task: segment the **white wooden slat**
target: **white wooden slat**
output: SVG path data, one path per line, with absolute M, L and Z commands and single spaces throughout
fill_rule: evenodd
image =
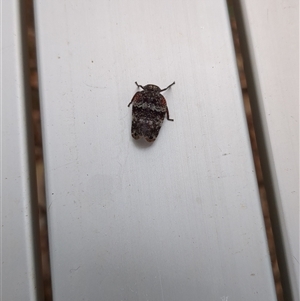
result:
M 54 300 L 271 300 L 276 298 L 260 204 L 236 67 L 230 28 L 225 1 L 134 1 L 55 1 L 35 1 L 39 71 L 41 92 L 48 217 L 53 292 Z M 130 135 L 131 111 L 127 105 L 137 89 L 133 82 L 142 84 L 153 83 L 164 87 L 175 80 L 176 84 L 164 94 L 168 101 L 170 113 L 175 122 L 165 121 L 158 139 L 151 145 L 142 141 L 134 142 Z
M 259 141 L 265 150 L 267 157 L 263 157 L 263 166 L 269 163 L 267 174 L 264 175 L 267 181 L 271 177 L 271 188 L 274 192 L 270 199 L 276 206 L 278 216 L 275 220 L 275 227 L 281 226 L 275 231 L 282 231 L 279 235 L 275 232 L 275 237 L 281 235 L 282 242 L 284 250 L 278 252 L 279 259 L 284 260 L 281 272 L 283 282 L 290 281 L 290 295 L 288 299 L 299 300 L 299 0 L 276 0 L 272 1 L 266 0 L 241 0 L 239 7 L 242 16 L 244 31 L 243 36 L 246 40 L 248 51 L 246 65 L 250 64 L 252 73 L 247 75 L 252 77 L 249 88 L 256 91 L 249 91 L 255 96 L 254 111 L 255 121 L 260 120 L 262 134 L 258 133 Z M 285 265 L 287 269 L 287 275 L 285 271 Z
M 1 50 L 2 54 L 1 101 L 1 286 L 1 301 L 22 300 L 28 301 L 41 300 L 42 295 L 41 278 L 39 262 L 38 243 L 37 201 L 35 191 L 35 179 L 33 157 L 33 143 L 30 124 L 30 100 L 28 96 L 28 78 L 24 78 L 26 71 L 27 54 L 23 46 L 24 25 L 22 21 L 24 11 L 21 6 L 22 1 L 12 0 L 2 2 L 2 29 Z

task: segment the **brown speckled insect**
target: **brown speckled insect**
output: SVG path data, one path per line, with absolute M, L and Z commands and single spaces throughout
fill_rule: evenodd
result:
M 136 93 L 133 97 L 131 101 L 128 105 L 128 107 L 133 103 L 132 115 L 132 119 L 131 134 L 134 139 L 138 139 L 143 136 L 148 142 L 154 142 L 158 135 L 166 114 L 167 114 L 167 120 L 174 121 L 174 120 L 169 118 L 169 113 L 166 100 L 160 93 L 166 90 L 176 83 L 174 82 L 164 89 L 160 89 L 158 86 L 151 84 L 145 85 L 147 86 L 142 86 L 135 82 L 136 85 L 144 90 Z

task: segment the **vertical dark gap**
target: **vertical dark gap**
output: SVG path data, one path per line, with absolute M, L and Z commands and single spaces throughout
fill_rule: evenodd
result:
M 32 248 L 34 259 L 34 273 L 33 280 L 35 287 L 35 296 L 33 296 L 34 300 L 40 300 L 44 297 L 42 274 L 42 266 L 40 242 L 39 223 L 36 180 L 35 161 L 33 149 L 34 148 L 33 129 L 33 125 L 31 115 L 31 108 L 32 104 L 31 91 L 29 81 L 29 57 L 27 33 L 27 22 L 26 7 L 22 1 L 18 1 L 16 5 L 20 11 L 16 11 L 17 15 L 20 19 L 21 39 L 22 66 L 20 66 L 20 70 L 22 70 L 22 82 L 19 84 L 22 86 L 24 95 L 24 111 L 26 123 L 24 126 L 25 134 L 25 138 L 27 149 L 26 153 L 27 155 L 27 165 L 29 173 L 30 182 L 30 203 L 29 205 L 31 213 L 31 218 Z
M 45 192 L 44 181 L 44 172 L 43 153 L 42 136 L 40 116 L 40 102 L 39 97 L 38 76 L 36 52 L 36 45 L 35 32 L 34 19 L 33 0 L 26 0 L 25 5 L 28 46 L 30 77 L 29 82 L 31 89 L 32 113 L 31 111 L 32 116 L 34 132 L 35 156 L 35 163 L 36 169 L 38 202 L 40 239 L 40 244 L 42 260 L 42 281 L 44 289 L 44 296 L 43 300 L 48 301 L 52 301 L 52 292 L 50 268 L 50 263 L 48 239 L 47 217 L 46 212 Z
M 292 293 L 290 276 L 287 264 L 287 256 L 284 243 L 284 235 L 280 217 L 279 216 L 280 209 L 278 207 L 278 194 L 276 194 L 277 184 L 272 172 L 272 167 L 274 164 L 267 151 L 268 149 L 268 137 L 264 130 L 263 123 L 264 118 L 263 115 L 264 114 L 259 106 L 259 88 L 256 83 L 254 74 L 255 70 L 251 63 L 250 46 L 247 39 L 245 38 L 246 30 L 245 24 L 242 15 L 241 1 L 233 1 L 234 9 L 236 12 L 236 18 L 239 25 L 238 30 L 242 42 L 242 47 L 244 58 L 245 68 L 249 89 L 250 100 L 253 112 L 255 115 L 255 122 L 254 126 L 256 130 L 256 134 L 259 139 L 258 148 L 261 160 L 261 169 L 263 174 L 265 175 L 264 180 L 264 184 L 267 197 L 270 215 L 270 219 L 273 231 L 274 238 L 274 248 L 276 249 L 278 265 L 278 269 L 280 272 L 281 277 L 282 295 L 284 300 L 288 301 L 292 300 L 296 301 L 293 297 Z
M 270 215 L 270 210 L 263 175 L 260 156 L 258 148 L 254 125 L 251 105 L 248 90 L 248 85 L 245 73 L 243 56 L 242 54 L 235 15 L 234 13 L 233 0 L 227 0 L 228 10 L 229 11 L 232 34 L 235 50 L 237 63 L 239 74 L 244 104 L 248 127 L 249 135 L 251 143 L 253 157 L 256 173 L 260 196 L 261 203 L 265 226 L 273 273 L 277 297 L 277 301 L 284 301 L 283 291 L 276 253 L 275 243 L 272 226 Z

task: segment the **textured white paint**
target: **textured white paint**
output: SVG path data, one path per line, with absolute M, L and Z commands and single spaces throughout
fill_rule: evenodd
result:
M 1 59 L 2 66 L 1 89 L 1 297 L 1 301 L 20 300 L 41 300 L 41 276 L 37 267 L 39 260 L 39 254 L 37 254 L 37 242 L 36 237 L 38 229 L 37 218 L 37 200 L 34 193 L 34 185 L 35 181 L 33 160 L 31 156 L 34 152 L 30 125 L 28 128 L 28 120 L 30 112 L 30 100 L 27 96 L 28 78 L 24 78 L 24 68 L 26 73 L 26 66 L 22 64 L 27 57 L 22 48 L 22 42 L 21 1 L 13 0 L 2 2 L 2 20 Z
M 52 277 L 54 300 L 191 300 L 275 300 L 273 280 L 243 107 L 225 1 L 95 1 L 56 1 L 36 1 L 36 13 L 44 143 Z M 164 87 L 175 80 L 176 84 L 164 93 L 174 122 L 165 121 L 159 136 L 154 144 L 133 141 L 130 135 L 131 111 L 127 105 L 136 91 L 135 80 L 142 84 L 152 83 Z
M 251 51 L 250 58 L 253 66 L 259 104 L 259 109 L 262 115 L 265 136 L 267 140 L 267 152 L 272 164 L 271 175 L 274 181 L 277 205 L 279 211 L 283 234 L 284 246 L 287 256 L 287 265 L 292 283 L 292 293 L 294 300 L 299 300 L 299 1 L 295 0 L 241 0 L 241 5 L 245 23 L 247 40 Z

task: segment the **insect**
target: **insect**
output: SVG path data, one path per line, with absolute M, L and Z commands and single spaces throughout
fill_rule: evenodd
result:
M 167 114 L 167 120 L 174 121 L 174 120 L 169 118 L 169 113 L 166 100 L 160 93 L 170 88 L 170 87 L 176 83 L 174 82 L 165 88 L 161 90 L 157 85 L 149 84 L 145 86 L 139 85 L 136 81 L 135 83 L 138 87 L 143 89 L 143 91 L 136 92 L 131 101 L 128 105 L 128 107 L 133 103 L 132 115 L 132 119 L 131 134 L 134 139 L 138 139 L 143 136 L 148 142 L 152 142 L 156 140 L 165 117 Z

